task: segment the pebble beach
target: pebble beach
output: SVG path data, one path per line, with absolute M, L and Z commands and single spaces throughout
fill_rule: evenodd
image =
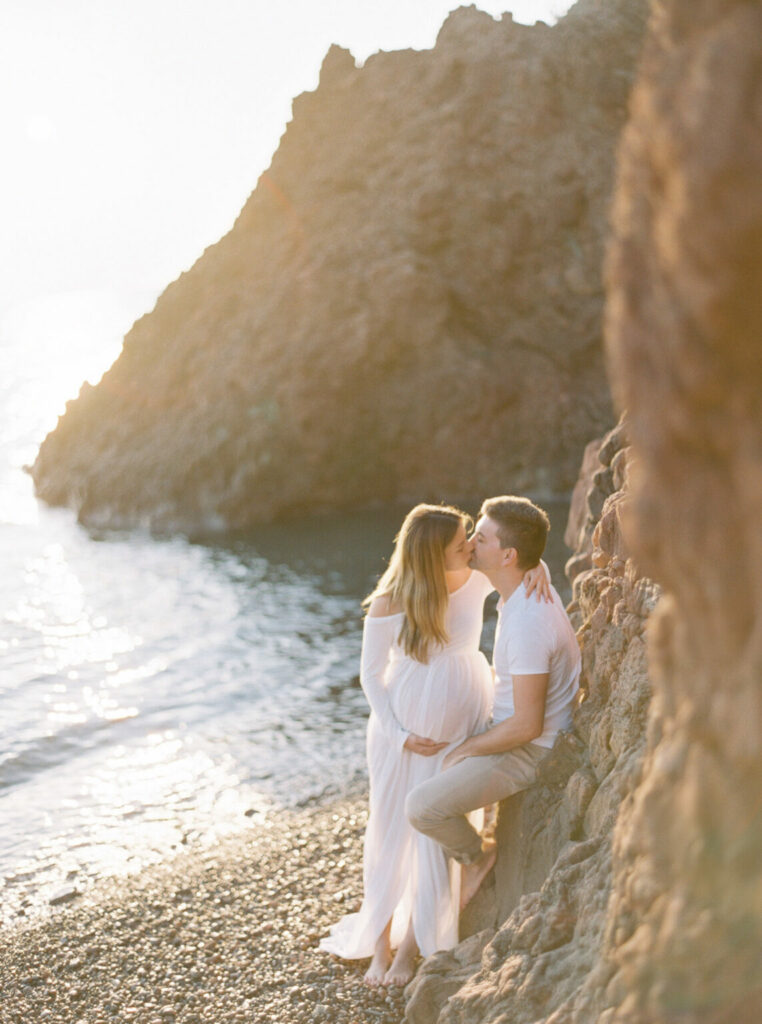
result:
M 399 1024 L 405 1014 L 403 993 L 396 989 L 369 991 L 361 982 L 367 962 L 343 963 L 318 950 L 318 940 L 339 916 L 358 907 L 362 892 L 362 840 L 367 817 L 367 797 L 359 786 L 343 797 L 254 821 L 247 832 L 226 838 L 215 849 L 190 850 L 130 877 L 104 880 L 66 903 L 50 908 L 47 917 L 19 921 L 0 932 L 1 1024 L 122 1024 L 188 1024 L 329 1022 L 333 1024 Z

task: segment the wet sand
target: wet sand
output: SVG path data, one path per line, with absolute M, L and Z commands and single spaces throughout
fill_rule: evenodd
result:
M 105 1024 L 116 1021 L 137 1024 L 220 1024 L 228 1022 L 359 1024 L 400 1024 L 404 1010 L 403 994 L 397 989 L 370 991 L 361 984 L 367 961 L 343 963 L 318 950 L 317 941 L 340 915 L 358 907 L 362 890 L 362 840 L 367 814 L 366 794 L 359 787 L 346 797 L 294 812 L 282 812 L 209 850 L 192 850 L 131 877 L 103 881 L 69 903 L 52 908 L 49 918 L 19 923 L 0 932 L 1 1024 Z

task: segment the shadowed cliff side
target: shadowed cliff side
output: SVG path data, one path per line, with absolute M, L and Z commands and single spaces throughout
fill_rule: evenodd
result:
M 447 18 L 433 51 L 378 53 L 358 69 L 349 53 L 334 46 L 326 56 L 317 90 L 298 97 L 281 145 L 231 231 L 173 284 L 127 335 L 121 356 L 96 388 L 85 386 L 42 446 L 33 471 L 38 494 L 49 503 L 71 505 L 87 523 L 175 528 L 242 526 L 283 514 L 391 499 L 422 500 L 512 490 L 565 491 L 575 479 L 580 449 L 612 419 L 601 346 L 601 259 L 616 140 L 622 126 L 643 24 L 642 0 L 581 0 L 558 25 L 526 27 L 464 7 Z

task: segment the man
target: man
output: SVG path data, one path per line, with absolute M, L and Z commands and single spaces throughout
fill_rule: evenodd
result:
M 537 765 L 553 745 L 559 730 L 570 728 L 573 702 L 579 686 L 580 654 L 574 631 L 557 593 L 551 588 L 553 600 L 549 603 L 525 600 L 523 573 L 540 562 L 550 525 L 546 513 L 526 498 L 503 496 L 484 501 L 472 540 L 471 567 L 485 573 L 501 596 L 493 653 L 495 692 L 492 725 L 485 732 L 470 737 L 447 755 L 443 772 L 409 792 L 405 810 L 413 827 L 441 843 L 446 852 L 462 864 L 461 907 L 467 905 L 492 867 L 498 854 L 494 845 L 483 850 L 481 838 L 465 816 L 468 812 L 501 800 L 531 786 L 537 779 Z

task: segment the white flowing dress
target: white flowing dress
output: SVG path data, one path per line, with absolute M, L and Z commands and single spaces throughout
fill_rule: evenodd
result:
M 446 621 L 449 643 L 436 649 L 427 664 L 407 656 L 397 642 L 404 614 L 365 618 L 360 679 L 371 709 L 367 735 L 370 813 L 364 841 L 364 898 L 360 910 L 341 919 L 320 942 L 321 948 L 345 959 L 368 958 L 388 921 L 392 918 L 391 945 L 398 947 L 412 919 L 417 944 L 423 956 L 454 946 L 458 940 L 460 865 L 448 860 L 439 844 L 411 828 L 404 811 L 406 795 L 418 784 L 438 773 L 447 752 L 467 737 L 484 729 L 491 714 L 493 695 L 492 671 L 479 649 L 485 597 L 494 589 L 484 575 L 473 570 L 467 581 L 449 597 Z M 402 749 L 409 732 L 449 744 L 439 754 L 427 757 Z

